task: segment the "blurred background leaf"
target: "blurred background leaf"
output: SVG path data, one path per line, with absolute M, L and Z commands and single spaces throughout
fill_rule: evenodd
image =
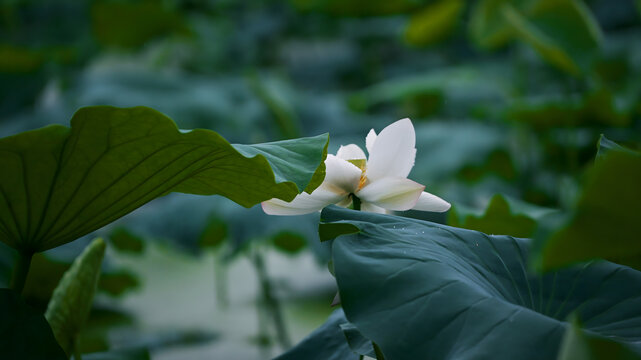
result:
M 170 116 L 181 129 L 205 128 L 216 131 L 233 143 L 259 143 L 331 132 L 330 154 L 342 144 L 355 143 L 364 148 L 363 136 L 372 128 L 378 131 L 398 118 L 411 117 L 417 132 L 417 158 L 410 177 L 454 205 L 450 215 L 408 211 L 397 215 L 516 235 L 528 234 L 534 221 L 537 229 L 565 224 L 583 192 L 587 171 L 595 161 L 595 145 L 601 134 L 630 149 L 638 151 L 641 138 L 641 4 L 636 0 L 517 0 L 442 1 L 438 0 L 306 0 L 234 1 L 148 0 L 40 1 L 16 0 L 0 4 L 0 137 L 55 123 L 65 125 L 78 108 L 91 105 L 148 106 Z M 93 236 L 103 236 L 109 243 L 95 304 L 81 339 L 83 353 L 148 348 L 153 359 L 241 358 L 251 360 L 270 358 L 281 353 L 269 321 L 259 321 L 260 295 L 256 272 L 247 255 L 258 248 L 264 258 L 276 299 L 280 301 L 292 342 L 298 342 L 327 319 L 336 290 L 334 279 L 328 272 L 329 242 L 318 242 L 318 213 L 294 218 L 265 216 L 259 207 L 247 209 L 222 198 L 168 195 L 153 201 L 123 219 L 77 241 L 37 256 L 25 290 L 27 303 L 42 310 L 62 273 Z M 0 282 L 6 285 L 15 257 L 15 251 L 0 243 Z M 274 244 L 279 234 L 295 234 L 284 248 L 301 250 L 291 255 Z M 217 297 L 226 290 L 227 308 Z

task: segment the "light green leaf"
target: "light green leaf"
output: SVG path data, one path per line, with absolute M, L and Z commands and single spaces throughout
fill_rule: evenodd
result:
M 121 108 L 98 106 L 80 109 L 71 120 L 71 127 L 51 126 L 0 139 L 0 229 L 0 240 L 21 251 L 28 252 L 42 251 L 64 244 L 114 221 L 155 198 L 175 191 L 203 195 L 222 195 L 246 207 L 274 197 L 289 201 L 304 189 L 311 193 L 324 179 L 324 160 L 328 139 L 327 135 L 255 145 L 231 145 L 217 133 L 207 130 L 195 130 L 181 134 L 171 119 L 154 110 L 145 107 Z
M 360 357 L 351 350 L 341 328 L 341 325 L 347 323 L 342 309 L 338 309 L 333 312 L 325 323 L 309 335 L 293 348 L 273 360 L 297 360 L 301 359 L 310 360 L 356 360 Z
M 73 352 L 76 338 L 84 324 L 91 309 L 100 274 L 100 270 L 106 247 L 105 242 L 99 238 L 91 243 L 78 257 L 67 272 L 63 276 L 55 290 L 47 308 L 45 316 L 49 323 L 58 342 L 68 355 Z
M 353 225 L 360 229 L 359 234 L 336 238 L 331 246 L 335 272 L 345 316 L 367 338 L 379 345 L 386 358 L 398 360 L 411 359 L 495 359 L 550 359 L 556 356 L 565 330 L 568 326 L 567 316 L 575 311 L 584 321 L 586 330 L 625 344 L 635 351 L 641 353 L 639 338 L 641 331 L 641 300 L 638 290 L 641 285 L 641 272 L 608 262 L 596 262 L 544 275 L 529 273 L 526 262 L 531 241 L 507 236 L 492 236 L 481 233 L 413 219 L 353 211 L 333 206 L 323 210 L 322 218 L 330 224 L 340 223 Z
M 418 46 L 428 46 L 440 42 L 449 36 L 455 30 L 461 18 L 466 3 L 462 0 L 441 0 L 430 4 L 422 10 L 412 15 L 405 31 L 405 40 L 410 44 Z
M 638 238 L 641 233 L 641 223 L 639 219 L 641 208 L 641 154 L 631 151 L 621 151 L 612 146 L 606 154 L 602 155 L 586 175 L 586 182 L 575 207 L 564 222 L 550 233 L 542 233 L 538 236 L 537 253 L 535 257 L 535 264 L 543 269 L 549 269 L 563 266 L 573 263 L 597 258 L 601 258 L 641 269 L 641 243 Z
M 0 289 L 0 342 L 0 356 L 4 359 L 39 360 L 45 359 L 52 360 L 67 360 L 66 355 L 57 342 L 48 323 L 42 314 L 33 309 L 22 300 L 19 295 L 8 289 Z

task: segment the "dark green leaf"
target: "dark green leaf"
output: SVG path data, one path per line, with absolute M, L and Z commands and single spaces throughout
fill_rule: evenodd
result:
M 560 228 L 548 235 L 542 234 L 537 248 L 536 265 L 544 269 L 554 268 L 589 259 L 602 258 L 641 269 L 641 244 L 639 237 L 641 226 L 639 219 L 641 208 L 641 155 L 630 151 L 619 151 L 611 148 L 606 155 L 601 157 L 588 172 L 585 185 L 574 209 Z
M 319 237 L 321 241 L 331 240 L 341 235 L 358 233 L 360 231 L 359 228 L 351 224 L 339 223 L 321 223 L 319 226 Z
M 140 282 L 136 276 L 136 275 L 126 270 L 110 270 L 110 271 L 102 273 L 99 279 L 98 286 L 98 290 L 115 297 L 123 295 L 127 292 L 137 288 L 140 286 Z
M 357 354 L 371 357 L 376 359 L 376 352 L 371 341 L 363 336 L 357 328 L 352 323 L 347 322 L 340 325 L 340 326 L 343 331 L 349 345 L 353 352 Z
M 116 46 L 128 48 L 133 48 L 141 46 L 154 38 L 182 30 L 184 27 L 181 13 L 171 12 L 164 3 L 155 1 L 127 2 L 103 1 L 94 3 L 91 12 L 93 32 L 97 40 L 102 44 L 108 46 Z
M 507 236 L 492 236 L 477 232 L 406 218 L 353 211 L 332 206 L 323 210 L 322 217 L 326 222 L 350 224 L 359 228 L 359 234 L 334 239 L 332 250 L 336 277 L 346 318 L 367 338 L 378 344 L 387 359 L 550 359 L 556 356 L 570 313 L 576 312 L 584 321 L 586 330 L 612 339 L 640 351 L 639 334 L 641 330 L 641 297 L 637 294 L 641 283 L 641 272 L 608 262 L 596 262 L 558 272 L 541 275 L 529 273 L 526 263 L 531 241 Z
M 0 356 L 4 359 L 39 360 L 45 359 L 56 360 L 66 360 L 67 356 L 57 342 L 49 325 L 43 315 L 28 306 L 19 296 L 9 289 L 0 289 L 0 310 L 1 314 L 0 329 Z
M 228 229 L 227 222 L 215 216 L 211 216 L 207 223 L 206 227 L 201 235 L 199 242 L 200 246 L 205 247 L 218 247 L 228 236 Z
M 455 29 L 461 19 L 465 4 L 464 0 L 442 0 L 430 4 L 419 12 L 412 15 L 405 31 L 405 39 L 410 44 L 418 46 L 425 46 L 437 43 L 448 37 Z
M 407 12 L 420 6 L 422 1 L 410 0 L 398 0 L 394 1 L 384 0 L 352 0 L 348 1 L 340 0 L 289 0 L 294 6 L 303 11 L 315 11 L 340 16 L 365 16 L 382 15 Z
M 333 312 L 324 324 L 309 335 L 293 348 L 273 360 L 297 360 L 301 359 L 310 360 L 356 360 L 360 358 L 349 347 L 340 324 L 348 323 L 342 309 L 338 309 Z
M 99 238 L 91 243 L 78 257 L 67 272 L 63 276 L 55 290 L 48 306 L 45 316 L 49 323 L 58 342 L 67 354 L 71 354 L 74 349 L 76 338 L 84 324 L 91 309 L 100 274 L 100 270 L 106 247 L 105 242 Z
M 631 119 L 629 115 L 617 107 L 613 93 L 605 89 L 593 92 L 585 93 L 582 98 L 560 98 L 556 96 L 545 99 L 538 98 L 531 101 L 527 100 L 515 103 L 507 112 L 507 117 L 512 120 L 529 124 L 539 131 L 551 128 L 586 126 L 612 126 L 621 127 L 629 125 Z
M 145 243 L 143 238 L 135 234 L 131 231 L 123 227 L 119 227 L 110 232 L 109 238 L 110 242 L 114 249 L 119 251 L 132 253 L 139 254 L 143 252 L 144 250 Z
M 272 238 L 273 243 L 276 248 L 286 253 L 291 254 L 295 254 L 302 250 L 306 245 L 307 243 L 304 236 L 298 233 L 293 232 L 289 231 L 283 231 L 274 235 Z
M 324 179 L 324 158 L 328 141 L 327 135 L 265 144 L 232 146 L 216 133 L 208 130 L 195 130 L 181 134 L 170 119 L 152 109 L 141 107 L 123 109 L 99 106 L 80 109 L 71 120 L 71 127 L 51 126 L 0 139 L 0 167 L 4 170 L 0 175 L 0 240 L 21 251 L 41 251 L 61 245 L 99 228 L 132 211 L 153 199 L 173 191 L 203 195 L 220 194 L 246 207 L 274 197 L 290 201 L 304 189 L 311 193 Z
M 555 211 L 551 209 L 541 208 L 532 205 L 510 201 L 500 194 L 493 195 L 483 215 L 478 215 L 474 214 L 462 207 L 455 206 L 450 212 L 448 220 L 449 225 L 479 231 L 490 234 L 504 234 L 519 237 L 528 237 L 533 235 L 536 228 L 537 222 L 540 218 Z

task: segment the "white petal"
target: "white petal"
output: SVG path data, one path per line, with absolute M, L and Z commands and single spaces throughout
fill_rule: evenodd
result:
M 348 144 L 350 145 L 341 146 L 337 152 L 336 157 L 346 160 L 351 160 L 366 159 L 365 153 L 363 151 L 360 147 L 354 144 Z
M 343 199 L 336 203 L 335 204 L 342 207 L 348 207 L 352 204 L 352 200 L 351 196 L 347 196 L 343 198 Z
M 366 148 L 369 154 L 370 153 L 371 153 L 374 143 L 377 137 L 377 135 L 374 129 L 371 129 L 367 135 L 366 138 Z
M 425 187 L 420 184 L 408 179 L 400 177 L 387 177 L 371 183 L 362 188 L 356 195 L 364 202 L 371 203 L 389 210 L 408 210 L 415 206 L 421 194 Z
M 380 132 L 371 148 L 369 152 L 366 175 L 372 182 L 388 176 L 406 178 L 413 167 L 416 153 L 415 144 L 415 133 L 414 128 L 410 120 L 406 118 L 398 121 L 388 126 Z
M 451 205 L 446 201 L 434 195 L 427 192 L 422 192 L 417 203 L 412 209 L 417 210 L 429 211 L 438 212 L 444 212 L 450 209 Z
M 345 160 L 330 154 L 328 154 L 325 161 L 326 169 L 326 175 L 321 187 L 324 187 L 338 194 L 348 194 L 353 192 L 357 189 L 362 173 L 361 169 L 355 165 Z
M 289 202 L 274 198 L 261 203 L 262 208 L 265 213 L 271 215 L 299 215 L 311 213 L 318 211 L 327 206 L 341 201 L 344 195 L 338 194 L 323 188 L 319 187 L 310 194 L 304 193 L 298 194 L 293 201 Z
M 366 202 L 362 202 L 361 205 L 361 211 L 377 213 L 383 214 L 387 214 L 388 212 L 387 210 L 383 208 Z

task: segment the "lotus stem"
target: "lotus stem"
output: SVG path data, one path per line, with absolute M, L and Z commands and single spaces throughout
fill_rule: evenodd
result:
M 214 253 L 214 281 L 216 301 L 218 306 L 223 309 L 228 309 L 229 303 L 227 277 L 226 265 L 223 258 L 222 251 Z
M 32 259 L 34 253 L 30 251 L 20 251 L 12 276 L 11 283 L 11 287 L 16 293 L 21 294 L 24 288 L 30 267 Z
M 353 206 L 353 210 L 361 211 L 361 202 L 359 198 L 356 195 L 352 194 L 351 194 Z
M 278 340 L 283 349 L 289 349 L 291 345 L 283 316 L 281 307 L 279 302 L 273 294 L 273 290 L 271 282 L 268 276 L 263 257 L 259 250 L 256 250 L 253 255 L 252 259 L 257 272 L 261 289 L 263 301 L 273 318 Z
M 82 356 L 81 353 L 80 348 L 77 344 L 77 341 L 74 341 L 74 360 L 82 360 Z

